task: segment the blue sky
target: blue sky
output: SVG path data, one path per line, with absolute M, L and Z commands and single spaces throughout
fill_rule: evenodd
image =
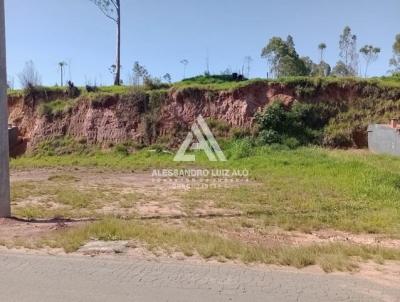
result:
M 207 52 L 212 73 L 219 73 L 227 68 L 240 70 L 245 56 L 253 57 L 251 77 L 265 77 L 267 71 L 266 62 L 260 58 L 261 49 L 273 35 L 285 37 L 290 33 L 294 38 L 298 52 L 303 56 L 309 56 L 317 62 L 319 56 L 317 46 L 321 42 L 327 43 L 326 59 L 332 66 L 338 59 L 338 38 L 344 26 L 349 25 L 359 38 L 358 48 L 368 43 L 383 48 L 379 60 L 370 67 L 369 74 L 384 75 L 387 71 L 395 35 L 400 32 L 400 0 L 301 0 L 121 0 L 123 9 L 122 22 L 122 75 L 126 80 L 133 64 L 137 60 L 147 67 L 153 76 L 160 76 L 169 72 L 175 81 L 183 77 L 183 67 L 179 62 L 183 59 L 189 59 L 187 75 L 196 75 L 205 72 Z M 100 84 L 110 84 L 113 79 L 107 68 L 114 63 L 115 49 L 115 26 L 88 0 L 5 0 L 6 9 L 8 77 L 18 86 L 18 75 L 27 60 L 33 60 L 42 77 L 43 84 L 53 85 L 59 81 L 58 61 L 70 62 L 65 75 L 79 85 L 89 82 Z

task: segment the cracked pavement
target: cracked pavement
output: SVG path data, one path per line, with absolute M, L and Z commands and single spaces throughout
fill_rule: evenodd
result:
M 326 274 L 264 267 L 260 268 L 248 267 L 241 265 L 209 263 L 199 264 L 176 260 L 166 261 L 151 261 L 121 257 L 107 258 L 96 257 L 39 255 L 7 252 L 0 252 L 0 301 L 32 302 L 65 301 L 139 301 L 143 302 L 152 301 L 209 301 L 351 301 L 400 301 L 400 288 L 385 286 L 350 274 Z

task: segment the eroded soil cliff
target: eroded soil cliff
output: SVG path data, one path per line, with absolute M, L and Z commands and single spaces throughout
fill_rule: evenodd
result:
M 219 121 L 233 128 L 246 129 L 252 128 L 255 114 L 273 101 L 279 100 L 289 105 L 295 101 L 314 103 L 323 103 L 338 108 L 338 112 L 346 113 L 363 100 L 361 107 L 368 107 L 368 100 L 383 100 L 397 104 L 400 97 L 400 88 L 383 87 L 377 83 L 347 81 L 320 82 L 300 81 L 286 83 L 259 81 L 253 81 L 239 87 L 228 90 L 219 90 L 202 87 L 187 87 L 156 91 L 128 91 L 122 94 L 104 93 L 87 93 L 71 100 L 63 91 L 45 93 L 9 96 L 9 122 L 19 128 L 20 135 L 24 140 L 27 150 L 32 150 L 40 141 L 66 136 L 91 144 L 96 144 L 105 147 L 130 141 L 140 144 L 151 144 L 162 138 L 171 145 L 177 145 L 180 138 L 200 114 L 206 118 Z M 381 117 L 385 117 L 386 112 L 381 112 Z M 393 111 L 389 107 L 388 112 Z

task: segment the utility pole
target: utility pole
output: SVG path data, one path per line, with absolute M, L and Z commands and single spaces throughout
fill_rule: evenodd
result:
M 0 0 L 0 218 L 10 217 L 11 213 L 10 202 L 10 188 L 9 165 L 9 150 L 8 127 L 8 115 L 7 92 L 6 58 L 5 19 L 4 0 Z
M 117 27 L 117 50 L 116 59 L 116 72 L 114 84 L 118 86 L 121 85 L 121 5 L 120 0 L 116 0 L 117 20 L 116 19 Z

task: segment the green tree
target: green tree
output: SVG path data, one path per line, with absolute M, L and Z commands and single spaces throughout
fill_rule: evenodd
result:
M 301 59 L 304 63 L 306 67 L 308 76 L 309 75 L 314 76 L 318 74 L 318 65 L 313 62 L 310 57 L 306 56 L 308 57 L 302 57 Z
M 168 73 L 166 73 L 163 77 L 164 80 L 169 84 L 171 84 L 172 80 L 172 78 L 170 74 Z
M 246 77 L 249 79 L 250 78 L 251 64 L 253 61 L 252 57 L 250 56 L 246 56 L 244 59 L 244 63 L 246 70 Z
M 323 76 L 329 76 L 331 73 L 331 66 L 327 63 L 323 61 L 318 65 L 318 71 L 319 69 L 318 75 Z
M 327 76 L 330 74 L 331 70 L 331 69 L 330 65 L 325 62 L 324 61 L 324 51 L 326 50 L 327 46 L 325 43 L 320 43 L 318 46 L 318 48 L 320 52 L 320 62 L 317 66 L 317 70 L 316 74 L 312 74 L 315 76 Z
M 318 46 L 318 48 L 320 51 L 320 62 L 323 62 L 323 56 L 324 52 L 327 47 L 328 46 L 324 43 L 320 43 Z
M 353 76 L 353 70 L 349 70 L 347 65 L 342 61 L 340 59 L 340 62 L 339 60 L 334 68 L 333 67 L 332 74 L 336 76 L 343 77 Z
M 102 11 L 105 16 L 116 23 L 117 30 L 116 49 L 116 65 L 115 63 L 116 68 L 114 81 L 114 85 L 121 85 L 121 7 L 120 0 L 90 0 Z
M 390 66 L 393 66 L 394 69 L 391 71 L 394 73 L 400 72 L 400 34 L 397 34 L 395 38 L 395 41 L 392 48 L 393 50 L 393 57 L 390 61 Z
M 303 60 L 301 60 L 297 52 L 296 53 L 294 42 L 292 37 L 289 35 L 286 41 L 279 37 L 275 37 L 271 38 L 269 42 L 262 50 L 261 57 L 267 59 L 270 65 L 270 71 L 275 77 L 294 76 L 301 76 L 308 75 L 309 71 Z
M 263 111 L 256 115 L 256 121 L 259 127 L 259 138 L 261 142 L 266 144 L 283 143 L 287 142 L 289 140 L 296 145 L 303 144 L 301 145 L 318 143 L 321 139 L 322 129 L 327 122 L 327 117 L 323 107 L 318 105 L 303 104 L 296 101 L 291 107 L 286 106 L 281 102 L 274 102 L 274 103 Z
M 181 60 L 180 62 L 183 66 L 183 79 L 185 79 L 186 78 L 186 74 L 187 66 L 189 63 L 190 62 L 186 59 Z
M 302 56 L 301 61 L 302 59 L 308 71 L 308 75 L 315 77 L 318 76 L 329 76 L 331 72 L 331 66 L 323 61 L 322 61 L 318 64 L 314 63 L 309 57 L 303 57 Z
M 286 44 L 288 48 L 289 54 L 292 55 L 292 56 L 297 54 L 295 49 L 295 45 L 293 37 L 290 35 L 288 35 L 286 40 Z
M 137 61 L 134 63 L 133 70 L 133 84 L 137 86 L 141 85 L 140 84 L 145 82 L 145 79 L 149 77 L 149 74 L 146 68 L 143 66 Z
M 367 77 L 368 68 L 371 63 L 377 60 L 379 54 L 381 50 L 380 48 L 372 46 L 373 45 L 366 45 L 360 49 L 360 52 L 364 58 L 366 63 L 365 72 L 365 77 Z
M 339 44 L 340 52 L 340 56 L 343 63 L 344 63 L 349 74 L 353 76 L 357 75 L 358 65 L 357 39 L 357 36 L 353 34 L 350 27 L 346 26 L 343 31 L 343 32 L 340 36 Z

